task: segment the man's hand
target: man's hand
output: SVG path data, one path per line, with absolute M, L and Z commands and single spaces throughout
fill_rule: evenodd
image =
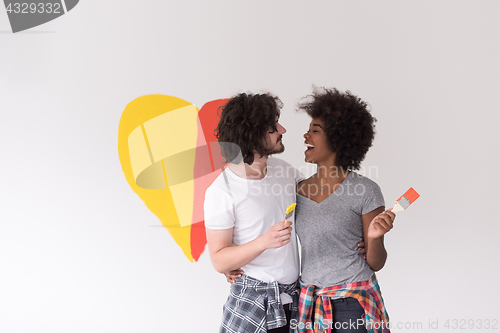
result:
M 361 241 L 361 242 L 357 244 L 357 245 L 359 249 L 358 255 L 359 254 L 365 254 L 366 252 L 365 248 L 365 244 L 364 241 Z M 363 258 L 366 259 L 366 255 L 363 255 Z
M 236 278 L 237 278 L 241 277 L 244 272 L 244 271 L 240 269 L 236 269 L 236 270 L 231 271 L 227 273 L 224 273 L 224 274 L 226 277 L 227 282 L 232 283 L 234 283 Z
M 377 215 L 370 223 L 368 227 L 367 234 L 368 238 L 373 239 L 377 239 L 383 236 L 393 228 L 393 222 L 395 218 L 395 214 L 391 212 L 392 208 Z
M 233 232 L 233 228 L 219 230 L 213 229 L 206 229 L 207 242 L 212 263 L 217 272 L 223 274 L 235 270 L 244 266 L 256 258 L 266 250 L 272 248 L 278 248 L 289 243 L 292 229 L 291 226 L 292 222 L 286 222 L 282 221 L 273 225 L 267 230 L 265 234 L 258 237 L 244 244 L 236 246 L 232 245 Z
M 261 236 L 265 249 L 276 248 L 282 247 L 290 242 L 291 233 L 292 229 L 292 222 L 281 221 L 281 222 L 275 224 L 269 228 L 265 234 Z

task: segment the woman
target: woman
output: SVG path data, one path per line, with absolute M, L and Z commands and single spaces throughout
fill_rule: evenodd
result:
M 297 185 L 296 229 L 301 245 L 301 286 L 299 332 L 310 331 L 361 332 L 387 332 L 388 318 L 374 273 L 384 266 L 387 256 L 382 237 L 391 229 L 395 214 L 385 210 L 383 197 L 379 187 L 375 182 L 352 171 L 358 169 L 373 141 L 375 120 L 367 110 L 367 104 L 349 92 L 343 93 L 335 89 L 316 89 L 311 100 L 299 105 L 312 119 L 308 132 L 304 134 L 306 149 L 305 162 L 317 164 L 317 173 Z M 357 245 L 363 238 L 365 242 L 366 260 L 359 254 Z

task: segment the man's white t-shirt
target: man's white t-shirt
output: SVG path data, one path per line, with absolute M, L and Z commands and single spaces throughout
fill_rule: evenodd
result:
M 245 179 L 236 175 L 228 168 L 222 173 L 206 191 L 204 205 L 205 227 L 209 229 L 224 229 L 233 228 L 233 246 L 243 245 L 266 233 L 269 228 L 276 223 L 283 221 L 287 207 L 296 202 L 296 183 L 304 178 L 299 171 L 283 160 L 270 156 L 267 161 L 267 172 L 265 178 L 258 180 Z M 276 281 L 282 284 L 289 284 L 295 282 L 299 275 L 299 262 L 294 217 L 292 217 L 293 226 L 290 242 L 279 248 L 266 250 L 260 255 L 245 266 L 241 267 L 246 274 L 264 282 Z

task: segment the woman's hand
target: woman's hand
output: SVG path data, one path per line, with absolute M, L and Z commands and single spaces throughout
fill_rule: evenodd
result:
M 367 233 L 367 237 L 371 239 L 377 239 L 383 236 L 393 228 L 393 223 L 396 215 L 392 212 L 392 208 L 377 215 L 370 223 L 368 227 Z

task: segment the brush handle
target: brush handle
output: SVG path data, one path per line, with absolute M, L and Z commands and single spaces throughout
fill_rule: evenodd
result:
M 393 213 L 395 213 L 399 212 L 404 211 L 404 208 L 397 202 L 396 201 L 394 208 L 392 210 Z

